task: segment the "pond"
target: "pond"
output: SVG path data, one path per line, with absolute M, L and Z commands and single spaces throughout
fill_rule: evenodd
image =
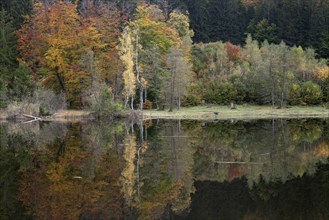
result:
M 292 120 L 274 119 L 272 120 L 227 121 L 157 120 L 151 120 L 137 123 L 127 122 L 85 121 L 72 123 L 48 122 L 19 124 L 7 123 L 0 124 L 0 187 L 0 219 L 237 219 L 329 219 L 329 119 L 296 119 Z

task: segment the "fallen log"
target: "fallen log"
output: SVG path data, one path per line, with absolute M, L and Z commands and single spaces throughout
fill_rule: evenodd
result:
M 43 120 L 39 117 L 37 117 L 32 115 L 22 114 L 23 116 L 34 119 L 35 120 Z
M 35 121 L 42 121 L 42 118 L 31 115 L 25 114 L 21 114 L 22 116 L 33 119 L 25 122 L 24 121 L 24 125 L 26 123 L 31 123 Z

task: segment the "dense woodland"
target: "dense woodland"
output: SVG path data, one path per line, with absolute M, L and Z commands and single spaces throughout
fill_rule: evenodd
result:
M 221 1 L 209 0 L 158 0 L 148 1 L 126 0 L 119 1 L 109 0 L 81 0 L 77 1 L 43 0 L 3 0 L 0 4 L 0 107 L 12 111 L 32 105 L 42 114 L 49 114 L 60 108 L 92 109 L 100 114 L 105 114 L 125 108 L 138 109 L 152 108 L 172 110 L 181 106 L 191 106 L 203 103 L 216 104 L 242 103 L 269 104 L 275 107 L 284 107 L 288 105 L 307 105 L 324 104 L 329 101 L 329 70 L 327 58 L 329 58 L 329 0 L 225 0 Z

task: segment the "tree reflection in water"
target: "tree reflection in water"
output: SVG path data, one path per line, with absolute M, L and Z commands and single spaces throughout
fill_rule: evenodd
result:
M 21 169 L 20 192 L 19 198 L 27 208 L 32 215 L 39 219 L 89 219 L 93 218 L 102 219 L 119 219 L 123 217 L 129 208 L 123 202 L 121 188 L 119 181 L 122 171 L 123 159 L 112 145 L 116 140 L 103 136 L 102 132 L 96 134 L 99 136 L 95 142 L 94 133 L 89 131 L 97 129 L 97 125 L 93 124 L 85 125 L 78 123 L 68 125 L 68 130 L 63 140 L 56 139 L 53 143 L 48 144 L 44 150 L 34 152 L 32 162 L 28 167 Z M 120 129 L 114 126 L 105 132 L 113 134 L 113 130 Z M 100 144 L 100 140 L 105 141 Z
M 327 210 L 329 197 L 328 189 L 329 175 L 327 159 L 329 155 L 329 121 L 320 119 L 302 120 L 217 121 L 213 122 L 185 121 L 169 121 L 157 120 L 134 123 L 118 122 L 86 122 L 70 123 L 0 124 L 1 190 L 0 219 L 7 219 L 175 219 L 329 219 Z M 316 166 L 319 161 L 323 163 Z
M 205 219 L 222 219 L 277 219 L 317 219 L 321 220 L 329 219 L 329 168 L 328 159 L 327 164 L 318 164 L 316 172 L 312 175 L 305 175 L 292 178 L 284 183 L 280 180 L 275 180 L 266 182 L 261 175 L 258 182 L 253 185 L 251 190 L 245 177 L 235 179 L 231 182 L 199 181 L 195 181 L 196 192 L 192 197 L 191 211 L 188 215 L 183 217 L 175 216 L 175 219 Z

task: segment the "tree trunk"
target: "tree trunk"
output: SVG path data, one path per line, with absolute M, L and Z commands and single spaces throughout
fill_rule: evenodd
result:
M 174 99 L 174 77 L 175 73 L 174 75 L 175 70 L 170 71 L 172 72 L 171 77 L 171 87 L 170 102 L 170 107 L 169 112 L 172 112 L 173 111 Z
M 133 96 L 132 98 L 131 96 L 131 110 L 134 110 L 133 104 L 134 100 Z
M 166 20 L 170 19 L 169 18 L 169 13 L 168 0 L 163 0 L 163 12 Z
M 286 83 L 285 76 L 283 76 L 282 83 L 281 99 L 281 104 L 280 105 L 282 109 L 284 106 L 285 93 L 285 89 Z
M 142 112 L 143 108 L 143 88 L 141 85 L 140 90 L 140 109 Z
M 125 105 L 124 103 L 124 109 L 127 109 L 127 106 L 129 101 L 129 97 L 127 96 L 125 96 L 125 103 L 124 101 Z
M 275 105 L 275 93 L 276 85 L 274 73 L 272 71 L 272 56 L 270 53 L 270 59 L 269 72 L 272 80 L 272 84 L 271 99 L 272 109 L 274 109 Z
M 276 94 L 276 86 L 277 88 L 275 77 L 273 73 L 272 76 L 272 88 L 271 95 L 272 109 L 276 108 L 275 107 L 275 100 L 277 95 Z
M 136 41 L 135 50 L 136 52 L 135 57 L 135 61 L 136 77 L 137 81 L 140 91 L 140 109 L 142 112 L 143 108 L 143 86 L 140 79 L 140 73 L 138 63 L 139 48 L 138 50 L 139 44 L 139 39 L 138 35 L 139 33 L 139 29 L 137 29 L 136 32 Z
M 63 77 L 62 77 L 57 73 L 56 72 L 56 76 L 59 82 L 61 88 L 64 93 L 66 93 L 65 84 Z
M 282 84 L 281 99 L 280 107 L 283 108 L 284 106 L 285 93 L 286 81 L 286 71 L 287 73 L 286 68 L 286 60 L 284 60 L 284 63 L 282 67 Z M 286 57 L 283 58 L 286 59 Z

